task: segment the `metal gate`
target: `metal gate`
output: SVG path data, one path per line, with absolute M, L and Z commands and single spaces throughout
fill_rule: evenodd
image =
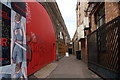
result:
M 88 42 L 88 68 L 90 69 L 102 77 L 108 79 L 106 78 L 113 79 L 118 79 L 120 75 L 119 74 L 119 54 L 120 56 L 119 52 L 120 46 L 119 44 L 120 40 L 119 32 L 120 33 L 119 29 L 120 27 L 120 16 L 118 16 L 118 17 L 114 19 L 106 24 L 103 25 L 89 35 L 88 36 L 87 38 Z

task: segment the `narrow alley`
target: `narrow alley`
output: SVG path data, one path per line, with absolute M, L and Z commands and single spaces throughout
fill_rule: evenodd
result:
M 32 80 L 41 79 L 46 80 L 53 79 L 51 80 L 60 79 L 69 79 L 73 80 L 75 79 L 79 80 L 83 79 L 107 80 L 120 80 L 120 69 L 119 71 L 120 65 L 120 42 L 120 34 L 119 36 L 120 30 L 120 0 L 16 0 L 18 1 L 12 0 L 0 0 L 0 80 L 11 80 L 15 79 L 16 80 L 27 80 L 34 79 Z
M 57 62 L 58 66 L 56 68 L 47 78 L 99 78 L 96 74 L 89 70 L 86 64 L 80 60 L 76 59 L 76 56 L 72 55 L 68 56 L 70 57 L 65 57 L 61 59 L 61 60 Z
M 88 69 L 87 64 L 86 64 L 82 61 L 78 59 L 77 59 L 75 55 L 68 55 L 70 56 L 66 56 L 61 59 L 58 61 L 53 62 L 53 63 L 48 65 L 42 69 L 38 71 L 34 74 L 29 77 L 29 79 L 38 78 L 42 78 L 40 79 L 45 78 L 49 78 L 47 79 L 54 78 L 58 78 L 56 79 L 61 78 L 70 78 L 68 79 L 72 78 L 85 79 L 97 79 L 102 80 L 100 77 L 90 70 Z

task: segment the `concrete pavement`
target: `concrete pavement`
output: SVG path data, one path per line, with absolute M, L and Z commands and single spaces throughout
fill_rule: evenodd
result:
M 77 60 L 76 57 L 77 56 L 71 55 L 69 57 L 65 57 L 60 60 L 57 62 L 58 66 L 56 68 L 47 78 L 99 78 L 96 74 L 89 70 L 86 64 L 80 60 Z
M 38 71 L 33 75 L 28 78 L 42 78 L 46 79 L 47 78 L 51 79 L 56 78 L 58 79 L 61 78 L 65 79 L 66 78 L 72 79 L 73 78 L 78 80 L 79 78 L 84 79 L 94 79 L 92 78 L 97 79 L 103 80 L 101 78 L 96 75 L 96 74 L 89 70 L 86 64 L 80 60 L 77 60 L 76 57 L 77 56 L 71 55 L 68 57 L 64 57 L 58 61 L 55 62 L 47 65 L 47 66 L 42 69 Z

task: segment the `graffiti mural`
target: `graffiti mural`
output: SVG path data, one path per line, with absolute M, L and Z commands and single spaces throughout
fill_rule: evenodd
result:
M 23 3 L 8 3 L 10 4 L 3 2 L 5 3 L 1 3 L 0 1 L 1 10 L 0 8 L 0 33 L 1 31 L 0 36 L 0 49 L 1 47 L 0 54 L 0 79 L 3 78 L 23 78 L 27 79 L 27 73 L 26 56 L 26 15 L 25 17 L 26 13 L 24 12 L 26 9 L 25 4 Z M 21 7 L 22 6 L 24 7 Z

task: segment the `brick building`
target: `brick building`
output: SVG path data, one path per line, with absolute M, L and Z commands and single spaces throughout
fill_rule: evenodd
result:
M 118 60 L 119 54 L 118 56 L 119 50 L 119 46 L 118 46 L 120 41 L 118 33 L 120 33 L 118 26 L 119 28 L 120 26 L 120 2 L 91 2 L 87 1 L 85 2 L 81 2 L 78 0 L 76 7 L 76 14 L 77 28 L 72 41 L 74 42 L 73 49 L 74 47 L 74 54 L 77 50 L 81 51 L 81 55 L 82 61 L 83 61 L 88 64 L 89 69 L 90 69 L 100 75 L 101 77 L 106 78 L 118 78 L 120 72 L 118 71 L 119 65 L 119 58 Z
M 76 28 L 77 26 L 76 33 L 77 35 L 74 35 L 73 39 L 74 45 L 73 44 L 74 48 L 74 53 L 76 53 L 76 51 L 80 51 L 81 53 L 81 57 L 83 61 L 87 63 L 87 55 L 88 57 L 87 52 L 87 40 L 86 39 L 87 31 L 89 28 L 88 16 L 87 15 L 85 11 L 87 8 L 88 4 L 87 4 L 87 0 L 86 1 L 86 2 L 80 2 L 79 0 L 77 1 L 76 10 L 76 26 L 77 24 Z M 76 36 L 76 40 L 75 37 Z
M 120 39 L 119 41 L 118 35 L 119 37 L 118 33 L 120 33 L 118 27 L 120 27 L 120 2 L 88 2 L 88 8 L 86 10 L 86 14 L 88 15 L 89 19 L 89 26 L 90 26 L 88 30 L 86 31 L 91 32 L 87 35 L 88 57 L 88 65 L 89 69 L 93 70 L 95 72 L 101 76 L 101 77 L 106 78 L 119 78 L 119 72 L 118 70 L 119 66 L 118 56 L 119 50 L 119 46 L 118 46 Z
M 88 6 L 87 10 L 89 13 L 88 14 L 91 28 L 91 32 L 92 32 L 97 29 L 103 24 L 108 22 L 112 20 L 118 16 L 120 15 L 120 10 L 119 9 L 120 3 L 116 2 L 99 2 L 93 3 L 89 2 L 89 6 Z M 98 18 L 99 16 L 98 15 L 102 16 L 101 17 L 101 19 L 99 18 Z M 100 23 L 100 20 L 102 21 Z M 99 21 L 98 19 L 99 19 L 100 19 Z
M 80 51 L 84 54 L 82 55 L 87 54 L 87 43 L 86 38 L 87 40 L 87 35 L 88 35 L 96 30 L 102 25 L 106 23 L 107 23 L 115 18 L 120 15 L 120 2 L 91 2 L 85 1 L 87 2 L 81 2 L 78 0 L 76 7 L 76 15 L 77 33 L 76 31 L 77 35 L 75 35 L 74 34 L 73 40 L 75 37 L 76 36 L 78 41 L 78 49 L 76 50 L 82 50 Z M 99 16 L 98 15 L 102 16 L 103 17 L 99 18 Z M 81 49 L 79 48 L 81 45 Z M 100 20 L 98 19 L 102 19 Z M 86 60 L 85 61 L 86 63 Z

